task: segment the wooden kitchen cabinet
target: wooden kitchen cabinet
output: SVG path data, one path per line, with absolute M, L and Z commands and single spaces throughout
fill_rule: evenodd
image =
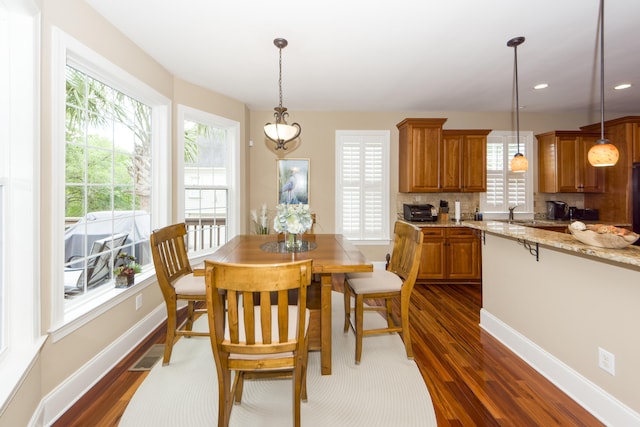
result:
M 464 227 L 423 227 L 422 231 L 424 236 L 421 262 L 417 280 L 432 282 L 481 282 L 481 250 L 479 237 L 476 230 Z
M 486 137 L 491 130 L 443 130 L 442 127 L 447 119 L 439 118 L 426 118 L 422 119 L 405 119 L 397 125 L 399 132 L 399 192 L 486 192 Z
M 616 166 L 600 168 L 604 170 L 606 179 L 604 193 L 585 194 L 585 206 L 599 210 L 600 221 L 617 224 L 631 224 L 633 220 L 633 202 L 634 194 L 632 190 L 632 167 L 633 163 L 640 160 L 640 116 L 627 116 L 605 121 L 605 137 L 618 148 L 620 156 Z M 583 131 L 596 133 L 600 137 L 601 123 L 595 123 L 579 128 Z
M 636 163 L 640 162 L 640 122 L 632 122 L 630 125 L 630 138 L 632 142 L 632 163 Z
M 595 133 L 589 133 L 578 131 L 553 131 L 535 136 L 538 141 L 539 191 L 546 193 L 599 193 L 604 192 L 605 176 L 603 168 L 595 168 L 588 163 L 587 154 L 590 147 L 599 139 L 600 135 Z
M 440 160 L 440 148 L 442 136 L 442 125 L 446 122 L 447 118 L 406 119 L 396 125 L 399 130 L 399 192 L 439 192 L 440 170 L 439 166 Z
M 443 141 L 441 153 L 440 174 L 441 181 L 440 190 L 444 192 L 486 192 L 486 141 L 490 130 L 443 130 Z

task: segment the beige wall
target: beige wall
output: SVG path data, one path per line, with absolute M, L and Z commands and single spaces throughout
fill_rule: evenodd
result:
M 507 325 L 630 408 L 640 413 L 640 405 L 638 357 L 640 346 L 637 329 L 640 324 L 640 289 L 638 275 L 640 269 L 540 245 L 538 261 L 516 240 L 487 233 L 483 253 L 483 309 Z M 615 355 L 615 377 L 598 367 L 598 346 Z M 568 385 L 567 376 L 557 376 L 565 381 Z

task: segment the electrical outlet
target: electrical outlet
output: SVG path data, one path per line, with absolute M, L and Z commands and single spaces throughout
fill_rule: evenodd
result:
M 615 355 L 599 347 L 598 349 L 598 353 L 599 367 L 615 377 Z
M 138 294 L 135 299 L 135 309 L 138 310 L 142 307 L 143 297 L 142 299 L 142 294 Z

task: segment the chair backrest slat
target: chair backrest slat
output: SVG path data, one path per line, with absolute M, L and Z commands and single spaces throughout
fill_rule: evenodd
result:
M 184 223 L 177 223 L 152 232 L 150 238 L 151 249 L 158 281 L 165 297 L 173 294 L 173 284 L 180 278 L 193 272 L 191 267 L 189 261 L 184 240 L 186 235 L 186 228 Z
M 305 260 L 288 263 L 264 265 L 229 264 L 210 261 L 205 261 L 205 276 L 207 288 L 209 312 L 214 314 L 210 319 L 213 349 L 222 353 L 270 354 L 296 350 L 299 340 L 304 340 L 304 331 L 306 319 L 306 288 L 310 284 L 312 275 L 312 260 Z M 289 306 L 288 293 L 289 289 L 298 289 L 298 306 Z M 223 301 L 212 296 L 226 293 L 226 306 L 222 307 Z M 215 319 L 216 313 L 223 313 L 226 308 L 227 314 L 225 319 Z M 225 325 L 226 331 L 214 327 L 221 322 Z M 277 303 L 272 305 L 273 295 L 277 295 Z M 290 318 L 295 310 L 298 314 L 297 318 Z M 298 325 L 295 330 L 291 329 L 294 324 Z

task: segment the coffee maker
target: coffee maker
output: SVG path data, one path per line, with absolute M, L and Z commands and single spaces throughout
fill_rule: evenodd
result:
M 567 203 L 562 201 L 546 201 L 547 209 L 547 220 L 566 220 L 569 216 L 569 207 Z

